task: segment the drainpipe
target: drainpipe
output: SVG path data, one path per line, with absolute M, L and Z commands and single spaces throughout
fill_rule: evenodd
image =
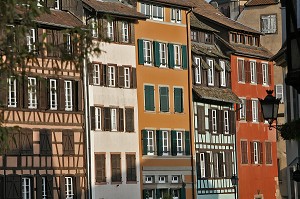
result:
M 192 108 L 193 104 L 192 102 L 191 83 L 190 79 L 191 81 L 190 58 L 190 53 L 191 55 L 190 46 L 190 37 L 189 26 L 190 26 L 188 18 L 189 14 L 193 11 L 193 6 L 186 14 L 186 24 L 187 42 L 187 57 L 188 57 L 187 61 L 188 81 L 188 92 L 189 110 L 189 121 L 190 135 L 191 141 L 195 139 L 192 133 L 193 131 L 192 119 L 194 119 L 191 116 L 192 112 Z M 194 145 L 191 144 L 191 156 L 192 174 L 192 198 L 195 199 L 195 180 L 194 163 L 194 150 L 193 152 Z M 194 143 L 194 141 L 193 142 L 190 143 Z

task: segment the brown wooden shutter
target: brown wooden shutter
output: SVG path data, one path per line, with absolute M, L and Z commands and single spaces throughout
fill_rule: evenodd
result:
M 96 177 L 96 181 L 97 183 L 106 182 L 105 167 L 105 154 L 95 154 L 95 161 L 96 175 L 95 173 Z
M 70 130 L 63 130 L 63 147 L 64 155 L 74 155 L 74 132 Z
M 6 198 L 22 199 L 21 185 L 21 176 L 16 174 L 11 174 L 6 176 L 6 187 Z M 3 194 L 2 192 L 1 194 Z
M 208 85 L 207 76 L 207 70 L 202 70 L 203 74 L 202 72 L 202 81 L 203 79 L 202 84 L 202 85 L 207 86 Z
M 260 122 L 264 122 L 263 114 L 262 113 L 261 104 L 259 100 L 258 101 L 258 121 Z
M 250 63 L 247 59 L 244 63 L 245 65 L 245 83 L 250 83 L 251 81 L 251 76 L 250 67 Z
M 64 111 L 65 109 L 65 84 L 64 86 L 65 81 L 63 79 L 59 79 L 58 82 L 59 90 L 58 95 L 59 101 L 58 105 L 59 103 L 59 110 L 60 110 Z
M 211 176 L 210 160 L 210 153 L 204 153 L 205 157 L 205 176 L 206 178 L 210 178 Z
M 102 70 L 103 68 L 102 73 L 102 78 L 99 78 L 102 80 L 100 80 L 103 86 L 107 86 L 108 84 L 107 85 L 108 80 L 106 80 L 110 77 L 107 76 L 108 70 L 108 68 L 106 64 L 103 64 L 103 66 Z
M 198 126 L 198 133 L 205 133 L 205 110 L 204 106 L 197 106 L 197 110 Z
M 263 143 L 259 142 L 258 144 L 258 148 L 259 162 L 261 164 L 263 164 Z
M 219 177 L 224 177 L 224 164 L 223 153 L 218 153 L 218 165 Z
M 72 86 L 72 94 L 73 106 L 73 110 L 76 111 L 82 111 L 82 86 L 81 81 L 72 81 L 73 85 Z
M 36 199 L 42 199 L 42 188 L 43 190 L 42 185 L 42 176 L 40 175 L 36 175 Z
M 126 181 L 135 181 L 137 180 L 136 171 L 136 161 L 135 154 L 126 154 L 126 179 L 127 177 Z
M 217 119 L 218 123 L 217 125 L 218 127 L 217 132 L 220 134 L 224 133 L 224 111 L 222 110 L 217 110 Z
M 5 107 L 7 106 L 8 98 L 8 87 L 7 78 L 7 74 L 3 72 L 1 72 L 0 75 L 0 84 L 1 88 L 0 97 L 0 107 Z
M 46 185 L 47 187 L 46 188 L 47 194 L 49 199 L 53 199 L 54 198 L 53 195 L 53 176 L 51 175 L 47 175 L 46 178 L 46 182 L 47 180 Z
M 209 123 L 209 132 L 212 133 L 213 132 L 212 119 L 212 109 L 208 109 L 208 113 Z
M 246 121 L 252 121 L 252 101 L 249 99 L 247 99 L 246 102 Z
M 47 90 L 48 84 L 47 79 L 43 78 L 42 77 L 39 81 L 39 87 L 37 89 L 39 92 L 38 105 L 39 109 L 45 110 L 46 108 L 47 110 L 48 104 L 48 88 Z
M 241 163 L 243 164 L 247 164 L 248 163 L 247 158 L 246 154 L 247 156 L 247 141 L 241 141 Z
M 110 108 L 106 107 L 102 109 L 104 109 L 104 131 L 111 131 L 111 119 Z
M 134 132 L 134 108 L 126 108 L 125 111 L 126 128 L 126 132 Z
M 21 129 L 20 136 L 21 134 L 20 142 L 21 140 L 21 154 L 25 155 L 29 155 L 33 153 L 33 133 L 31 129 Z
M 94 73 L 94 64 L 89 64 L 88 67 L 87 71 L 88 71 L 89 85 L 93 85 L 94 83 L 93 77 Z M 102 78 L 101 76 L 100 80 Z
M 43 155 L 52 155 L 52 134 L 50 130 L 48 129 L 41 129 L 39 130 L 40 134 L 40 154 Z
M 96 125 L 95 112 L 95 107 L 93 106 L 90 107 L 90 111 L 91 125 L 91 130 L 95 130 Z
M 234 111 L 228 111 L 229 117 L 229 130 L 230 134 L 235 134 L 236 132 L 236 122 L 235 115 Z
M 230 178 L 232 177 L 233 173 L 233 165 L 232 156 L 232 152 L 230 151 L 226 151 L 225 154 L 225 160 L 226 158 L 225 162 L 226 166 L 225 164 L 226 174 L 226 176 Z
M 216 87 L 220 87 L 220 71 L 215 70 L 215 78 L 214 76 L 215 80 L 214 84 Z
M 121 182 L 121 158 L 120 154 L 111 154 L 111 165 L 112 177 L 111 181 L 114 182 Z
M 118 77 L 119 77 L 118 72 L 118 66 L 116 65 L 114 66 L 115 70 L 115 87 L 118 87 L 118 82 L 119 84 Z
M 272 146 L 271 148 L 272 144 L 271 142 L 265 142 L 266 154 L 266 164 L 272 164 Z
M 242 105 L 240 104 L 236 104 L 236 111 L 237 109 L 236 114 L 236 120 L 239 121 L 240 121 L 240 113 Z
M 124 130 L 124 109 L 123 108 L 119 108 L 118 110 L 119 116 L 118 127 L 118 131 L 123 132 Z
M 118 86 L 119 84 L 119 87 L 124 88 L 124 67 L 123 66 L 119 66 L 118 69 L 119 73 L 118 71 L 119 77 L 118 82 L 119 82 Z
M 77 199 L 81 199 L 82 190 L 81 187 L 80 182 L 81 178 L 79 174 L 75 174 L 75 191 L 74 191 L 75 193 L 74 198 Z
M 271 66 L 272 65 L 268 64 L 268 85 L 270 85 L 271 87 L 272 81 L 272 77 Z
M 226 82 L 226 86 L 227 88 L 231 88 L 231 73 L 230 72 L 226 72 L 226 79 L 227 77 Z
M 23 96 L 24 94 L 23 101 L 23 106 L 24 108 L 28 108 L 28 78 L 27 76 L 23 76 Z
M 252 142 L 250 142 L 250 146 L 251 156 L 251 164 L 254 164 L 254 143 Z
M 131 71 L 131 88 L 137 88 L 136 72 L 136 68 L 133 67 Z
M 16 81 L 17 79 L 17 107 L 22 108 L 23 108 L 23 99 L 24 95 L 23 92 L 24 94 L 23 87 L 23 80 L 22 76 L 17 76 L 16 79 L 17 77 Z M 6 93 L 7 93 L 7 87 L 4 86 L 0 88 L 4 88 L 3 92 Z
M 201 177 L 201 173 L 200 160 L 200 153 L 196 153 L 196 174 L 198 181 Z
M 60 199 L 66 199 L 65 190 L 65 176 L 63 175 L 61 176 L 60 177 Z
M 262 66 L 262 65 L 259 61 L 257 64 L 257 84 L 262 84 L 263 82 Z

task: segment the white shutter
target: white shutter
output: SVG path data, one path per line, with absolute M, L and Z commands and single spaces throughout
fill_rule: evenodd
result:
M 276 84 L 275 89 L 276 98 L 281 98 L 281 103 L 285 102 L 284 101 L 284 99 L 283 96 L 284 98 L 283 91 L 283 85 L 281 84 Z
M 271 24 L 270 29 L 270 33 L 275 33 L 276 31 L 276 27 L 277 29 L 276 24 L 276 15 L 271 15 L 270 18 L 270 26 Z

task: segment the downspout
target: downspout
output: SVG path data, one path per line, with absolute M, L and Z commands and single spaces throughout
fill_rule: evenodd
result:
M 186 24 L 187 42 L 187 54 L 188 60 L 187 58 L 188 83 L 188 92 L 189 110 L 189 119 L 190 137 L 191 138 L 189 142 L 194 143 L 194 136 L 192 132 L 193 132 L 192 117 L 191 118 L 193 102 L 191 101 L 193 100 L 191 94 L 192 96 L 191 89 L 191 79 L 190 60 L 190 56 L 191 52 L 190 47 L 190 34 L 189 29 L 190 25 L 188 17 L 191 12 L 193 11 L 193 6 L 186 14 Z M 192 174 L 192 198 L 195 199 L 195 181 L 194 162 L 194 155 L 193 157 L 194 151 L 193 153 L 194 144 L 191 144 L 191 156 Z

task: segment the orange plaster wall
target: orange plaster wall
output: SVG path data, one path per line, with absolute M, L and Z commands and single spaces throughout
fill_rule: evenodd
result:
M 243 121 L 237 121 L 237 160 L 238 164 L 239 184 L 239 198 L 246 199 L 253 199 L 255 194 L 263 194 L 263 198 L 275 199 L 276 188 L 277 166 L 276 136 L 276 132 L 268 129 L 268 125 L 261 122 L 259 123 L 255 123 Z M 232 89 L 239 97 L 254 98 L 264 98 L 266 95 L 266 89 L 274 89 L 273 74 L 270 86 L 255 85 L 251 85 L 248 83 L 244 84 L 238 83 L 237 60 L 237 56 L 231 55 L 232 81 Z M 272 141 L 272 165 L 266 165 L 265 162 L 266 159 L 265 154 L 265 146 L 263 143 L 263 152 L 264 156 L 262 165 L 252 164 L 251 163 L 250 141 L 261 141 L 259 142 Z M 243 140 L 248 140 L 248 164 L 241 164 L 241 150 L 240 141 Z M 268 64 L 271 65 L 271 75 L 273 72 L 273 65 L 270 61 Z M 265 61 L 256 59 L 257 62 Z M 245 60 L 249 59 L 244 57 Z

